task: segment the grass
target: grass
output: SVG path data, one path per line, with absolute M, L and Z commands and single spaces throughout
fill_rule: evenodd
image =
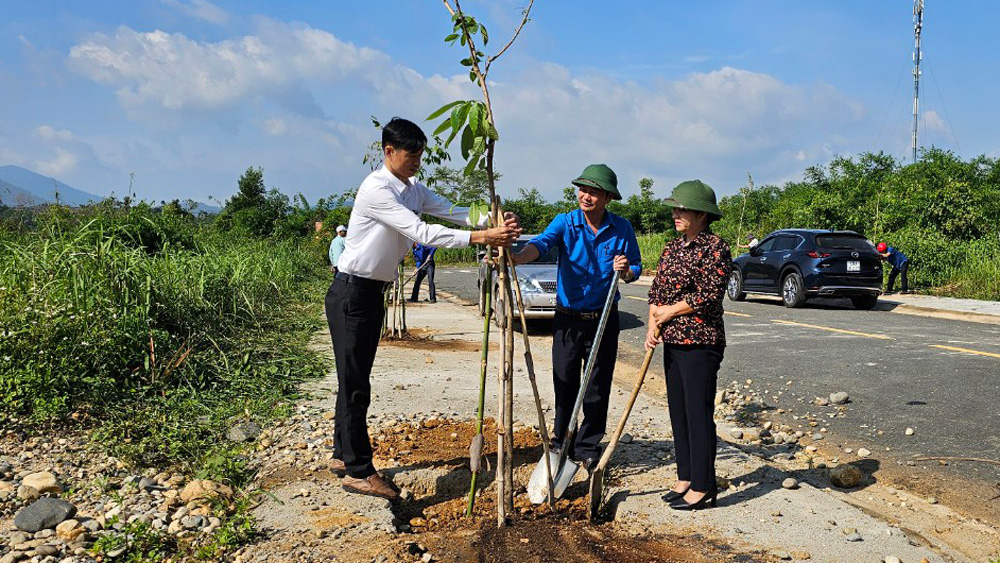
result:
M 0 234 L 0 423 L 21 424 L 85 422 L 107 453 L 134 464 L 148 466 L 183 465 L 194 471 L 210 465 L 220 474 L 228 473 L 216 459 L 221 450 L 231 457 L 234 453 L 219 446 L 224 430 L 237 419 L 265 419 L 283 414 L 300 380 L 323 373 L 324 365 L 304 346 L 318 325 L 322 286 L 326 282 L 321 250 L 298 241 L 253 240 L 218 233 L 208 226 L 161 215 L 143 207 L 121 208 L 95 208 L 72 214 L 57 208 L 38 218 L 33 228 Z

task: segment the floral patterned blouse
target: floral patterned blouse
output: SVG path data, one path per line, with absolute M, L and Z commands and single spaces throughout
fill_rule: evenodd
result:
M 664 344 L 701 345 L 725 345 L 725 334 L 722 303 L 732 266 L 731 253 L 729 245 L 707 228 L 688 244 L 683 236 L 665 244 L 656 273 L 649 292 L 649 303 L 656 306 L 676 304 L 684 299 L 695 312 L 676 317 L 665 325 L 662 335 Z

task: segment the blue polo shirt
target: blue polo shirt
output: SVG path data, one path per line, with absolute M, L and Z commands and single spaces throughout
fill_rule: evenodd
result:
M 904 263 L 908 262 L 908 257 L 903 253 L 899 250 L 891 246 L 887 248 L 888 257 L 887 261 L 895 268 L 899 269 Z
M 624 254 L 628 260 L 635 280 L 641 275 L 641 257 L 634 231 L 629 221 L 608 211 L 605 212 L 602 224 L 596 233 L 587 225 L 583 211 L 578 209 L 555 217 L 544 232 L 528 242 L 536 247 L 541 255 L 545 255 L 551 248 L 558 248 L 557 304 L 563 307 L 579 311 L 589 312 L 601 310 L 614 275 L 613 260 L 616 255 Z M 615 298 L 616 303 L 620 298 L 619 293 Z

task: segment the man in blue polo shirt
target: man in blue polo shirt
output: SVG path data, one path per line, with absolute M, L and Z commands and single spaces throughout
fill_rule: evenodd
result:
M 634 230 L 629 221 L 606 210 L 611 199 L 621 200 L 615 173 L 605 164 L 589 165 L 573 183 L 578 189 L 579 209 L 557 216 L 544 231 L 513 257 L 515 264 L 531 262 L 555 247 L 558 251 L 557 306 L 553 327 L 553 345 L 552 356 L 556 411 L 552 444 L 553 448 L 569 447 L 568 456 L 592 470 L 600 457 L 600 443 L 605 433 L 612 380 L 618 347 L 619 321 L 617 306 L 620 294 L 616 296 L 596 358 L 594 370 L 583 403 L 583 421 L 577 433 L 575 444 L 563 444 L 580 384 L 582 369 L 591 349 L 606 296 L 614 275 L 621 275 L 625 282 L 635 281 L 641 274 L 641 258 Z

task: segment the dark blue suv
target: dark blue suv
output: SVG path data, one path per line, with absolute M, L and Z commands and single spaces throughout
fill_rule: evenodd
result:
M 871 242 L 861 235 L 851 231 L 841 231 L 798 229 L 785 229 L 771 233 L 746 253 L 735 258 L 733 270 L 728 284 L 727 295 L 731 300 L 738 301 L 745 299 L 747 293 L 763 293 L 780 295 L 786 307 L 799 307 L 810 297 L 848 297 L 857 309 L 873 309 L 881 292 L 883 275 L 880 256 Z

